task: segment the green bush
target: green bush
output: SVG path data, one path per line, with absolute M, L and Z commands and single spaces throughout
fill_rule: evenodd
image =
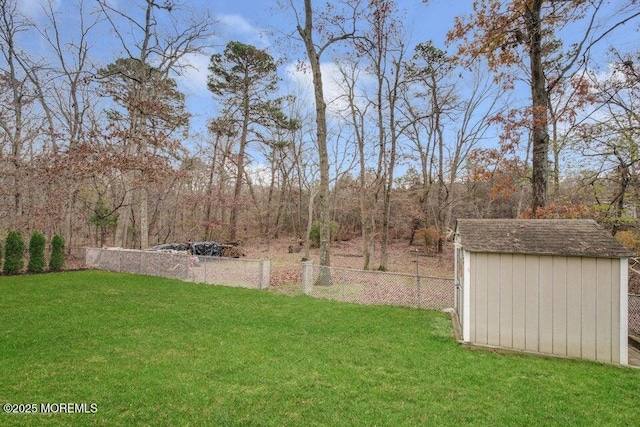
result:
M 23 260 L 25 248 L 24 240 L 20 232 L 16 231 L 12 231 L 8 233 L 5 244 L 4 272 L 8 274 L 17 274 L 23 269 L 24 265 L 24 260 Z
M 45 248 L 46 240 L 44 235 L 38 231 L 34 231 L 30 237 L 29 246 L 29 259 L 27 267 L 27 271 L 31 273 L 40 273 L 44 271 L 45 265 Z
M 51 243 L 51 253 L 49 265 L 49 269 L 52 271 L 59 271 L 63 268 L 65 261 L 65 241 L 63 237 L 57 234 L 53 236 Z
M 309 240 L 312 247 L 320 247 L 320 233 L 321 221 L 315 221 L 312 225 L 309 235 Z M 334 221 L 330 221 L 330 233 L 331 239 L 339 229 L 339 224 Z

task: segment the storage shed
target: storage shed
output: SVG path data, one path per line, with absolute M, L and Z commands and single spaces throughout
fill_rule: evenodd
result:
M 463 341 L 471 344 L 497 347 L 619 364 L 628 364 L 627 330 L 628 258 L 633 254 L 620 245 L 607 231 L 593 220 L 555 220 L 458 219 L 456 227 L 455 246 L 456 311 L 460 322 Z

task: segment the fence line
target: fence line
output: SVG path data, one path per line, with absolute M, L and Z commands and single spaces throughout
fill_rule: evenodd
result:
M 184 281 L 219 285 L 260 289 L 268 288 L 270 282 L 271 264 L 269 259 L 260 260 L 203 256 L 194 256 L 182 253 L 159 252 L 138 250 L 115 249 L 85 248 L 84 260 L 87 268 L 130 273 L 177 279 Z
M 416 308 L 440 310 L 454 306 L 454 290 L 453 279 L 376 271 L 360 270 L 337 267 L 330 267 L 314 265 L 312 261 L 302 263 L 302 293 L 314 297 L 368 305 L 396 305 Z
M 640 336 L 640 295 L 636 294 L 628 294 L 628 326 L 629 332 L 635 335 Z

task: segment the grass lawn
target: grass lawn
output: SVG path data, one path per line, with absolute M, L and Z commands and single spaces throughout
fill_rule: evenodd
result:
M 449 319 L 444 314 L 393 307 L 358 306 L 302 296 L 290 297 L 269 292 L 183 283 L 172 280 L 122 274 L 90 271 L 0 278 L 0 403 L 96 403 L 96 414 L 0 414 L 0 425 L 366 425 L 636 425 L 640 416 L 640 370 L 603 365 L 590 362 L 507 355 L 464 349 L 452 339 Z

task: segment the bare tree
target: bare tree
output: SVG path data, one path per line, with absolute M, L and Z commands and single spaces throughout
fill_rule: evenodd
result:
M 206 48 L 206 41 L 212 33 L 211 28 L 213 22 L 208 15 L 199 17 L 193 16 L 183 21 L 178 20 L 179 6 L 171 1 L 160 3 L 154 0 L 144 0 L 143 17 L 132 16 L 113 6 L 111 2 L 100 0 L 98 2 L 105 19 L 109 22 L 127 57 L 117 62 L 103 73 L 103 77 L 114 76 L 126 81 L 130 91 L 126 99 L 131 100 L 127 111 L 129 127 L 125 151 L 131 156 L 136 156 L 144 163 L 147 158 L 149 146 L 159 146 L 166 142 L 148 139 L 152 135 L 170 138 L 169 128 L 177 129 L 186 123 L 168 118 L 167 113 L 177 114 L 176 105 L 163 107 L 156 103 L 155 107 L 164 108 L 165 122 L 169 127 L 160 132 L 153 132 L 152 126 L 158 126 L 163 119 L 151 107 L 159 100 L 156 88 L 159 82 L 171 85 L 171 78 L 182 71 L 185 66 L 185 59 L 190 55 L 203 53 Z M 125 182 L 125 207 L 133 207 L 137 205 L 140 235 L 140 247 L 148 247 L 148 191 L 142 176 L 135 178 L 135 171 L 130 171 Z M 130 214 L 120 215 L 116 235 L 116 245 L 126 246 Z M 157 13 L 164 13 L 173 27 L 163 33 L 158 28 Z M 135 199 L 133 188 L 134 180 L 140 181 L 142 185 L 137 188 Z M 138 176 L 147 167 L 143 164 L 139 169 Z M 173 93 L 174 100 L 178 100 L 178 93 Z
M 0 83 L 2 87 L 3 101 L 0 105 L 0 129 L 2 133 L 2 147 L 8 152 L 7 161 L 2 168 L 7 175 L 10 191 L 9 225 L 13 227 L 17 227 L 24 210 L 25 189 L 23 173 L 23 151 L 28 143 L 36 138 L 40 124 L 38 119 L 31 116 L 33 104 L 37 99 L 37 93 L 22 65 L 26 63 L 27 57 L 20 49 L 18 45 L 18 35 L 32 29 L 32 25 L 18 10 L 16 0 L 0 0 L 0 42 L 2 46 L 2 57 L 3 61 L 0 65 Z
M 320 185 L 318 195 L 321 227 L 320 234 L 320 265 L 325 266 L 330 266 L 330 223 L 329 200 L 329 162 L 327 144 L 327 130 L 326 107 L 322 78 L 321 57 L 328 48 L 341 41 L 353 38 L 356 34 L 356 24 L 361 4 L 361 1 L 341 2 L 344 9 L 336 14 L 331 10 L 315 15 L 311 0 L 304 0 L 303 11 L 299 12 L 297 6 L 293 0 L 289 0 L 289 4 L 295 15 L 297 31 L 303 41 L 313 77 L 317 132 L 316 132 L 320 174 Z M 330 278 L 324 277 L 318 283 L 329 283 Z
M 352 64 L 348 63 L 339 67 L 342 77 L 342 81 L 348 106 L 348 110 L 345 115 L 353 127 L 353 137 L 357 148 L 359 169 L 358 177 L 359 187 L 358 198 L 359 202 L 363 261 L 363 269 L 369 269 L 372 253 L 371 243 L 374 225 L 371 220 L 373 210 L 375 203 L 372 196 L 373 191 L 372 184 L 367 179 L 367 172 L 368 168 L 366 140 L 367 140 L 366 119 L 369 103 L 364 103 L 364 97 L 358 93 L 358 83 L 361 69 L 356 61 Z
M 625 215 L 630 189 L 638 188 L 640 173 L 640 116 L 638 112 L 640 107 L 640 75 L 637 65 L 640 54 L 636 53 L 624 56 L 618 55 L 611 71 L 602 78 L 594 73 L 588 73 L 590 90 L 587 96 L 594 108 L 577 128 L 580 139 L 579 147 L 585 158 L 595 161 L 591 165 L 595 172 L 589 182 L 594 189 L 598 204 L 606 206 L 603 218 L 609 224 L 614 235 L 624 224 L 634 220 Z M 604 189 L 610 188 L 607 203 L 602 202 L 595 185 L 596 181 L 608 182 Z
M 547 205 L 547 184 L 549 172 L 548 159 L 550 142 L 549 133 L 549 95 L 559 83 L 583 67 L 591 48 L 606 36 L 620 26 L 637 18 L 640 14 L 635 1 L 623 2 L 615 16 L 605 25 L 598 25 L 597 20 L 606 2 L 602 0 L 591 1 L 515 0 L 505 2 L 491 0 L 474 3 L 474 12 L 469 18 L 458 18 L 454 28 L 449 34 L 449 40 L 461 40 L 460 53 L 471 58 L 482 56 L 488 57 L 489 65 L 494 71 L 504 67 L 509 68 L 520 64 L 523 56 L 529 60 L 531 100 L 530 123 L 532 138 L 532 212 Z M 576 42 L 565 49 L 556 36 L 559 31 L 574 23 L 582 23 L 582 28 L 577 32 Z

